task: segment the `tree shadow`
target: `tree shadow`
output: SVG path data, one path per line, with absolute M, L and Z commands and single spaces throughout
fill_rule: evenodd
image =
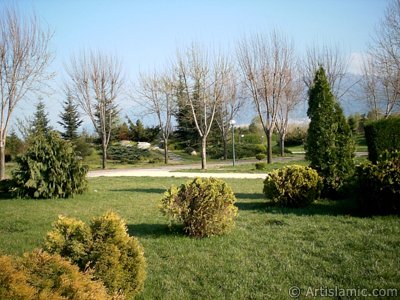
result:
M 243 201 L 239 202 L 236 202 L 235 205 L 238 209 L 244 211 L 242 210 L 248 211 L 252 210 L 256 211 L 260 211 L 264 212 L 266 211 L 269 204 L 270 203 L 266 203 L 266 201 L 260 202 L 248 202 Z
M 128 233 L 131 235 L 139 237 L 148 237 L 155 238 L 163 236 L 180 235 L 184 235 L 183 226 L 177 225 L 169 226 L 166 224 L 151 224 L 141 223 L 139 224 L 129 224 L 127 225 L 128 229 Z
M 263 194 L 261 193 L 235 193 L 235 197 L 238 199 L 240 199 L 247 200 L 245 199 L 260 200 L 265 199 Z
M 162 194 L 168 189 L 152 188 L 130 188 L 132 189 L 126 188 L 122 188 L 124 189 L 112 189 L 109 191 L 114 192 L 130 192 L 145 193 L 149 193 Z

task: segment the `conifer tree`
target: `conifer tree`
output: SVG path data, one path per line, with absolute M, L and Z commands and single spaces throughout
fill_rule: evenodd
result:
M 52 131 L 52 129 L 49 124 L 48 114 L 46 111 L 45 105 L 42 99 L 39 99 L 39 101 L 36 106 L 36 110 L 34 114 L 32 122 L 29 130 L 31 135 L 33 134 L 34 135 L 39 133 L 48 134 L 51 129 Z
M 325 195 L 338 192 L 343 186 L 348 178 L 354 172 L 354 163 L 353 158 L 355 149 L 349 125 L 346 121 L 343 111 L 333 95 L 323 67 L 320 67 L 317 71 L 313 82 L 309 91 L 309 107 L 307 112 L 310 122 L 306 144 L 306 157 L 310 162 L 310 166 L 318 171 L 324 180 L 324 191 Z
M 64 103 L 63 109 L 64 111 L 58 116 L 62 119 L 58 123 L 63 127 L 65 131 L 60 134 L 64 139 L 72 141 L 76 140 L 78 137 L 78 132 L 77 134 L 78 129 L 83 122 L 80 117 L 77 107 L 74 103 L 72 97 L 68 95 L 67 99 Z

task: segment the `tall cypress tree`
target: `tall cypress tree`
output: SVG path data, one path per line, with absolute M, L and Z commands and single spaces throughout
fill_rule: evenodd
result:
M 67 95 L 67 99 L 64 103 L 63 109 L 64 111 L 58 116 L 62 119 L 57 123 L 59 124 L 63 127 L 65 131 L 61 133 L 61 135 L 64 139 L 72 141 L 77 139 L 78 135 L 77 131 L 79 127 L 82 123 L 83 122 L 80 118 L 80 116 L 77 107 L 73 102 L 72 97 L 68 96 Z
M 317 71 L 313 82 L 309 91 L 309 107 L 307 112 L 310 122 L 306 144 L 306 159 L 310 160 L 310 166 L 317 170 L 324 180 L 324 190 L 325 194 L 330 194 L 338 192 L 343 186 L 348 178 L 354 172 L 354 162 L 353 160 L 355 148 L 351 133 L 350 127 L 346 121 L 343 111 L 333 95 L 323 67 L 320 67 Z

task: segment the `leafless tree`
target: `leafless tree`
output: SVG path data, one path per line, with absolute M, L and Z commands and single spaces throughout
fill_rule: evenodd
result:
M 227 82 L 230 66 L 227 58 L 221 54 L 216 54 L 211 57 L 209 52 L 196 45 L 192 45 L 185 53 L 178 53 L 177 62 L 177 69 L 182 82 L 182 86 L 185 100 L 190 108 L 197 130 L 201 139 L 202 148 L 201 151 L 201 165 L 202 169 L 206 169 L 206 151 L 207 139 L 213 124 L 216 114 L 217 108 L 223 100 L 223 94 L 224 88 Z
M 377 118 L 380 113 L 385 117 L 389 116 L 395 111 L 400 110 L 400 0 L 393 0 L 386 9 L 385 16 L 377 28 L 368 54 L 364 60 L 363 73 L 363 80 L 362 85 L 365 97 L 367 100 L 370 108 Z
M 233 71 L 228 76 L 226 84 L 224 88 L 222 100 L 217 108 L 216 118 L 215 118 L 223 141 L 224 159 L 227 160 L 227 145 L 229 138 L 229 134 L 231 126 L 230 121 L 236 118 L 240 110 L 243 106 L 245 102 L 242 92 L 242 88 L 235 75 Z
M 307 49 L 305 57 L 302 64 L 303 68 L 303 78 L 304 82 L 309 89 L 314 79 L 315 74 L 318 69 L 322 65 L 326 71 L 328 81 L 332 88 L 333 93 L 337 100 L 341 100 L 351 89 L 354 85 L 358 83 L 358 80 L 350 81 L 346 77 L 349 67 L 350 61 L 350 57 L 346 55 L 342 48 L 337 45 L 332 45 L 324 44 L 321 46 L 313 45 Z
M 0 96 L 1 104 L 0 127 L 0 179 L 5 179 L 5 148 L 8 129 L 12 115 L 19 102 L 31 93 L 39 92 L 41 87 L 53 76 L 47 72 L 47 68 L 52 61 L 52 56 L 49 50 L 49 43 L 53 33 L 48 29 L 42 29 L 37 18 L 34 14 L 30 16 L 21 16 L 15 8 L 7 7 L 0 12 Z
M 290 114 L 294 111 L 296 107 L 305 98 L 303 97 L 304 91 L 304 85 L 300 78 L 299 73 L 295 69 L 291 69 L 290 79 L 288 81 L 283 93 L 283 97 L 279 104 L 278 109 L 276 124 L 276 128 L 279 135 L 279 141 L 281 156 L 284 156 L 285 144 L 285 140 L 288 129 L 289 124 L 289 120 Z
M 279 107 L 284 98 L 285 89 L 291 80 L 291 76 L 294 60 L 294 47 L 292 41 L 276 31 L 273 31 L 269 36 L 261 35 L 254 35 L 249 38 L 242 39 L 238 45 L 237 56 L 238 54 L 238 61 L 243 77 L 244 84 L 252 99 L 267 138 L 267 159 L 268 163 L 272 163 L 272 134 L 275 128 L 278 116 Z
M 107 151 L 111 136 L 113 125 L 118 117 L 117 98 L 120 94 L 124 81 L 121 72 L 121 65 L 117 58 L 102 54 L 99 52 L 92 52 L 88 53 L 82 53 L 80 58 L 72 57 L 69 68 L 66 69 L 69 76 L 69 80 L 66 84 L 66 92 L 70 94 L 74 100 L 90 119 L 102 143 L 102 166 L 105 170 L 107 159 Z
M 175 97 L 176 93 L 176 81 L 173 77 L 173 72 L 166 72 L 163 74 L 158 74 L 155 72 L 149 75 L 141 74 L 139 78 L 139 86 L 137 90 L 138 97 L 136 101 L 145 109 L 145 113 L 155 115 L 157 118 L 158 124 L 160 128 L 164 146 L 164 161 L 166 165 L 168 162 L 168 144 L 170 135 L 172 132 L 172 120 L 176 105 L 176 101 Z

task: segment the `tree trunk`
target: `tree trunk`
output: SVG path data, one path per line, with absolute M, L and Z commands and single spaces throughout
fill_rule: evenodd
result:
M 203 137 L 202 140 L 201 158 L 201 166 L 202 170 L 206 170 L 207 169 L 206 156 L 206 150 L 207 138 L 205 137 Z
M 5 178 L 5 144 L 3 141 L 0 146 L 0 180 L 6 179 Z
M 102 143 L 103 152 L 102 155 L 102 169 L 106 169 L 107 161 L 107 146 L 104 140 Z
M 267 140 L 267 162 L 268 164 L 272 163 L 272 132 L 273 131 L 269 130 L 266 132 Z
M 283 158 L 285 155 L 285 134 L 280 134 L 280 153 Z
M 164 163 L 167 164 L 168 164 L 168 139 L 164 138 Z
M 225 137 L 223 140 L 223 148 L 224 156 L 224 160 L 227 160 L 227 141 Z

